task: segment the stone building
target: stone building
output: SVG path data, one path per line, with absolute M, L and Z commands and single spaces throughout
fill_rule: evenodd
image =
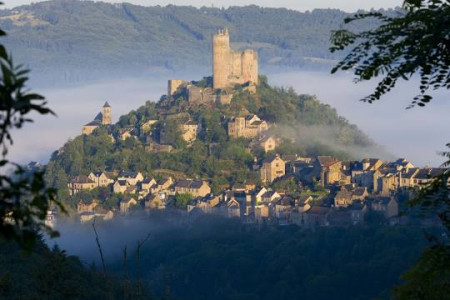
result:
M 97 183 L 89 178 L 89 177 L 82 175 L 78 176 L 76 176 L 71 179 L 68 184 L 69 192 L 70 195 L 74 195 L 83 190 L 91 190 L 97 187 Z
M 240 84 L 249 83 L 253 85 L 258 83 L 258 52 L 249 49 L 242 52 L 234 51 L 230 48 L 229 34 L 228 29 L 223 29 L 213 36 L 213 89 L 225 89 L 234 84 Z
M 316 168 L 320 170 L 320 182 L 321 186 L 326 186 L 337 183 L 341 180 L 342 176 L 342 171 L 341 173 L 342 165 L 342 161 L 337 160 L 330 156 L 318 156 L 316 162 Z
M 180 180 L 175 183 L 174 188 L 175 193 L 183 194 L 186 193 L 190 194 L 194 197 L 204 197 L 209 194 L 211 193 L 211 189 L 208 183 L 204 181 L 200 180 L 196 180 L 184 179 L 185 180 Z
M 267 158 L 263 161 L 263 164 L 261 170 L 260 169 L 261 181 L 264 183 L 271 183 L 276 179 L 285 175 L 285 162 L 281 159 L 279 155 L 277 153 L 277 155 Z
M 94 120 L 87 124 L 83 126 L 82 130 L 82 134 L 88 135 L 92 134 L 93 131 L 99 127 L 103 125 L 110 125 L 112 121 L 111 120 L 111 108 L 108 102 L 105 102 L 105 103 L 102 109 L 102 112 L 98 113 Z
M 245 117 L 236 117 L 232 119 L 228 122 L 228 136 L 236 138 L 242 137 L 247 138 L 252 138 L 256 137 L 266 131 L 267 131 L 269 127 L 266 121 L 261 120 L 258 116 L 254 115 L 249 115 Z
M 189 143 L 195 141 L 197 137 L 197 134 L 199 130 L 199 126 L 196 122 L 192 121 L 188 121 L 180 125 L 180 130 L 182 135 L 181 135 L 184 140 Z

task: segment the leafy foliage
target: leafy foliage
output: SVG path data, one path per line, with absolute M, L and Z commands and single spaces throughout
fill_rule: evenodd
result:
M 3 299 L 98 299 L 115 299 L 123 297 L 120 281 L 116 278 L 102 276 L 100 273 L 94 270 L 87 270 L 82 264 L 78 258 L 68 255 L 62 250 L 55 246 L 51 251 L 40 238 L 38 239 L 32 251 L 24 254 L 18 245 L 12 242 L 0 238 L 0 268 L 2 271 L 0 275 L 0 294 Z
M 30 173 L 20 166 L 9 162 L 6 157 L 8 152 L 8 146 L 13 143 L 11 131 L 15 129 L 20 129 L 26 122 L 32 122 L 28 114 L 35 113 L 44 115 L 53 113 L 46 105 L 43 97 L 37 94 L 30 93 L 25 86 L 28 79 L 27 75 L 28 71 L 20 66 L 15 66 L 11 57 L 7 52 L 4 46 L 0 44 L 0 65 L 1 69 L 0 88 L 0 146 L 2 150 L 2 159 L 0 163 L 1 172 L 0 179 L 0 237 L 15 240 L 27 247 L 31 246 L 37 237 L 37 233 L 42 229 L 54 236 L 58 234 L 44 224 L 44 220 L 51 203 L 55 203 L 63 212 L 64 209 L 56 199 L 56 190 L 47 187 L 44 180 L 44 173 L 40 171 Z M 13 174 L 8 174 L 7 167 L 14 168 Z M 0 36 L 4 36 L 5 32 L 0 30 Z
M 379 19 L 384 24 L 373 30 L 354 32 L 345 29 L 334 31 L 331 39 L 333 44 L 331 52 L 345 49 L 351 45 L 356 44 L 349 54 L 332 69 L 332 73 L 341 70 L 353 70 L 356 77 L 357 82 L 371 79 L 379 76 L 383 77 L 373 93 L 361 100 L 371 103 L 379 99 L 386 93 L 393 89 L 399 79 L 409 80 L 415 74 L 419 74 L 421 83 L 419 88 L 420 92 L 412 102 L 411 107 L 415 105 L 423 106 L 433 98 L 429 94 L 429 89 L 450 88 L 450 2 L 446 0 L 409 0 L 404 2 L 405 12 L 396 17 L 389 17 L 378 12 L 362 13 L 345 19 L 345 23 L 371 18 Z

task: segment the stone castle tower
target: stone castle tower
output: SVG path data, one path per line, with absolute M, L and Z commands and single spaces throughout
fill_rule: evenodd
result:
M 224 89 L 234 84 L 243 84 L 248 82 L 251 84 L 258 84 L 258 54 L 256 51 L 248 49 L 241 52 L 233 51 L 230 47 L 229 34 L 227 29 L 223 29 L 213 36 L 213 85 L 214 89 Z
M 110 125 L 111 123 L 111 108 L 108 102 L 105 102 L 105 103 L 102 110 L 102 125 Z

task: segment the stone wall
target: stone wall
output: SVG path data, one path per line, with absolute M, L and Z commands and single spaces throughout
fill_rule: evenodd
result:
M 252 84 L 258 84 L 258 55 L 256 51 L 250 49 L 240 52 L 231 50 L 230 46 L 228 29 L 220 30 L 214 37 L 213 35 L 213 85 L 214 89 L 225 89 L 231 85 L 236 84 L 243 84 L 249 82 Z

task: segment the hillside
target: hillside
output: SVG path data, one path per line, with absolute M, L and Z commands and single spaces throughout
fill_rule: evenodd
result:
M 262 67 L 278 66 L 299 68 L 308 65 L 330 65 L 331 61 L 340 57 L 328 52 L 330 31 L 342 27 L 342 21 L 348 14 L 341 11 L 328 9 L 302 13 L 285 9 L 262 8 L 257 6 L 233 7 L 226 9 L 204 7 L 199 9 L 192 7 L 165 6 L 145 7 L 128 4 L 114 5 L 100 2 L 62 0 L 44 2 L 0 11 L 0 27 L 10 33 L 4 42 L 15 55 L 16 60 L 29 65 L 41 82 L 50 79 L 57 82 L 95 79 L 132 74 L 152 73 L 164 71 L 176 72 L 197 69 L 203 72 L 209 68 L 211 48 L 211 33 L 222 27 L 228 27 L 233 38 L 232 42 L 236 47 L 258 49 Z M 362 29 L 373 26 L 375 21 L 365 21 L 357 26 Z
M 236 90 L 230 105 L 208 104 L 194 104 L 187 100 L 187 96 L 181 92 L 173 97 L 162 96 L 158 103 L 150 102 L 121 117 L 118 122 L 109 127 L 101 126 L 88 135 L 81 135 L 67 143 L 53 155 L 47 167 L 47 178 L 50 184 L 60 189 L 61 197 L 69 200 L 71 207 L 75 206 L 79 198 L 68 197 L 67 184 L 70 177 L 88 174 L 93 171 L 99 170 L 114 172 L 122 170 L 134 172 L 141 172 L 146 176 L 153 176 L 160 179 L 162 175 L 178 178 L 196 178 L 210 181 L 214 193 L 235 183 L 248 180 L 259 182 L 259 172 L 254 170 L 254 165 L 273 155 L 275 151 L 263 151 L 256 140 L 251 138 L 231 138 L 226 127 L 234 117 L 256 115 L 270 125 L 267 135 L 276 137 L 278 144 L 275 152 L 281 155 L 296 154 L 302 156 L 331 155 L 344 159 L 364 157 L 377 148 L 371 139 L 342 117 L 332 108 L 319 102 L 315 97 L 297 94 L 291 89 L 278 88 L 269 86 L 265 77 L 261 76 L 255 95 L 241 87 Z M 180 127 L 190 122 L 199 128 L 196 140 L 188 142 L 184 139 Z M 117 200 L 108 188 L 102 197 L 113 203 Z M 194 83 L 199 86 L 209 85 L 210 77 Z M 149 121 L 152 125 L 144 130 Z

